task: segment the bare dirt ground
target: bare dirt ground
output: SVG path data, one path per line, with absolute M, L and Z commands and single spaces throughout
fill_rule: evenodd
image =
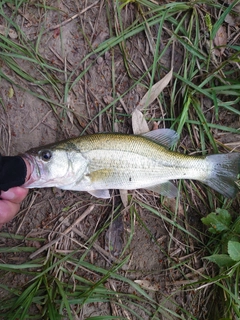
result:
M 29 4 L 19 9 L 16 22 L 28 36 L 30 43 L 35 44 L 43 30 L 38 46 L 39 53 L 50 64 L 64 72 L 55 72 L 60 91 L 53 91 L 50 85 L 44 86 L 45 92 L 33 84 L 25 82 L 5 65 L 0 66 L 12 79 L 21 86 L 39 95 L 46 95 L 56 103 L 53 109 L 51 104 L 28 92 L 1 79 L 0 94 L 5 109 L 0 107 L 1 133 L 1 153 L 7 155 L 20 154 L 31 148 L 80 135 L 89 123 L 113 98 L 112 70 L 113 66 L 115 75 L 114 93 L 121 94 L 131 87 L 133 79 L 128 77 L 120 51 L 107 51 L 104 57 L 87 59 L 83 65 L 78 64 L 91 50 L 83 34 L 89 38 L 93 49 L 110 36 L 106 12 L 103 8 L 104 2 L 98 2 L 90 8 L 67 23 L 63 23 L 95 1 L 88 1 L 84 4 L 76 1 L 49 1 L 48 5 L 60 10 L 49 10 L 45 12 L 39 7 Z M 191 273 L 191 268 L 185 270 L 185 276 L 175 271 L 168 270 L 170 263 L 165 252 L 171 252 L 171 258 L 178 263 L 193 254 L 196 249 L 193 242 L 189 248 L 181 234 L 174 233 L 175 238 L 169 239 L 169 228 L 162 219 L 136 205 L 137 216 L 134 221 L 134 230 L 130 246 L 126 253 L 132 257 L 120 272 L 128 275 L 130 279 L 145 281 L 156 287 L 150 293 L 156 301 L 163 302 L 166 298 L 165 306 L 181 315 L 181 311 L 172 303 L 168 302 L 167 296 L 174 297 L 176 304 L 190 310 L 197 319 L 208 319 L 207 311 L 198 309 L 199 303 L 195 297 L 195 292 L 181 292 L 181 286 L 196 280 Z M 64 232 L 90 205 L 94 204 L 94 209 L 86 218 L 75 226 L 75 230 L 49 248 L 58 252 L 65 252 L 85 243 L 104 223 L 113 212 L 116 203 L 120 203 L 119 196 L 115 195 L 111 200 L 100 200 L 82 192 L 61 191 L 50 188 L 31 190 L 16 218 L 5 226 L 2 231 L 13 234 L 46 238 L 45 244 L 55 239 L 60 232 Z M 131 38 L 128 42 L 129 56 L 139 68 L 133 67 L 131 71 L 137 79 L 141 75 L 141 70 L 145 69 L 143 61 L 147 63 L 146 54 L 150 55 L 148 42 L 144 34 L 140 34 L 135 38 Z M 128 209 L 120 207 L 121 219 L 114 231 L 118 230 L 115 252 L 117 257 L 131 235 L 131 215 Z M 65 80 L 65 74 L 75 70 L 71 82 L 88 66 L 91 66 L 83 79 L 76 84 L 65 102 L 67 112 L 58 107 L 57 103 L 63 103 L 64 97 L 63 91 Z M 146 91 L 142 86 L 129 92 L 124 98 L 125 111 L 122 103 L 115 106 L 119 113 L 128 111 L 129 115 Z M 86 130 L 86 133 L 113 131 L 110 111 L 96 118 Z M 78 319 L 86 319 L 91 316 L 110 315 L 112 311 L 110 305 L 93 303 L 88 306 L 84 306 Z M 167 202 L 165 207 L 160 206 L 159 197 L 142 190 L 134 193 L 137 199 L 146 199 L 164 214 L 168 215 L 168 208 L 177 204 Z M 97 266 L 108 268 L 111 263 L 98 248 L 90 250 L 87 259 Z M 189 229 L 190 224 L 198 229 L 200 225 L 200 218 L 208 211 L 199 205 L 199 212 L 188 210 L 190 218 L 186 224 Z M 21 264 L 29 258 L 29 253 L 1 255 L 1 262 Z M 132 133 L 131 123 L 128 117 L 119 116 L 114 125 L 115 131 Z M 20 287 L 27 283 L 28 277 L 8 274 L 0 281 Z M 25 62 L 22 68 L 35 79 L 44 79 L 32 63 Z M 97 238 L 96 244 L 107 252 L 109 237 L 106 231 Z M 2 238 L 0 242 L 1 246 L 10 247 L 20 245 L 22 241 Z M 205 265 L 197 256 L 189 264 L 196 269 L 203 270 Z M 130 23 L 135 14 L 134 7 L 129 6 L 125 23 Z M 180 48 L 175 59 L 175 68 L 180 68 L 182 56 Z M 161 112 L 156 104 L 150 111 L 153 117 L 159 116 Z M 171 48 L 166 52 L 165 61 L 166 67 L 170 66 Z M 176 212 L 182 219 L 184 200 Z M 136 311 L 144 319 L 149 319 L 146 314 L 135 306 Z M 6 5 L 4 9 L 7 15 L 11 14 L 12 7 Z M 163 315 L 160 319 L 175 319 L 174 315 Z M 37 241 L 30 246 L 40 248 L 43 244 Z M 123 290 L 131 292 L 132 288 L 121 288 Z M 9 95 L 9 89 L 13 89 L 13 95 Z M 79 255 L 85 250 L 79 247 Z M 82 276 L 91 277 L 83 271 Z M 114 53 L 114 66 L 111 60 Z M 40 255 L 47 254 L 44 250 Z M 164 46 L 164 38 L 161 45 Z M 2 290 L 0 297 L 4 295 Z

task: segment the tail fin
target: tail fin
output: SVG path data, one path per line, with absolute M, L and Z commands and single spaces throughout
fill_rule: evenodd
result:
M 240 171 L 240 153 L 230 153 L 228 154 L 222 154 L 210 155 L 205 158 L 209 163 L 209 165 L 213 168 L 211 176 L 207 180 L 203 181 L 204 183 L 220 193 L 226 197 L 231 198 L 235 197 L 239 190 L 235 182 Z

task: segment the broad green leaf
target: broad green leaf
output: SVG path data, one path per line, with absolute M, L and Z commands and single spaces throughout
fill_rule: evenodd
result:
M 228 267 L 232 266 L 235 262 L 229 255 L 225 254 L 215 254 L 210 256 L 204 257 L 204 259 L 206 259 L 217 264 L 220 267 Z
M 230 225 L 232 218 L 228 211 L 224 209 L 218 208 L 216 209 L 216 213 L 224 219 L 228 224 L 228 226 Z
M 222 209 L 218 208 L 217 210 L 216 208 L 216 213 L 213 212 L 211 213 L 206 217 L 201 219 L 201 220 L 205 225 L 210 226 L 209 231 L 215 234 L 216 233 L 228 230 L 232 220 L 231 216 L 228 212 L 227 210 Z
M 240 243 L 237 241 L 229 241 L 228 244 L 228 252 L 230 257 L 235 261 L 240 261 Z
M 234 222 L 232 229 L 233 233 L 238 234 L 236 235 L 240 235 L 240 217 L 238 217 Z

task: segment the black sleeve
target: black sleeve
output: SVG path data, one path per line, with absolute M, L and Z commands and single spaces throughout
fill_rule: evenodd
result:
M 27 168 L 25 162 L 22 157 L 18 156 L 1 156 L 1 153 L 0 156 L 0 190 L 7 191 L 7 190 L 12 187 L 24 185 L 27 172 Z

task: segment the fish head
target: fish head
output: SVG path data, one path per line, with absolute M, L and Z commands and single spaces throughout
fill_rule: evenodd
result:
M 24 158 L 30 163 L 31 169 L 31 175 L 27 182 L 22 186 L 27 188 L 58 187 L 64 189 L 64 186 L 68 186 L 75 183 L 76 181 L 81 179 L 87 168 L 87 161 L 78 150 L 70 149 L 62 147 L 56 147 L 51 145 L 41 148 L 31 149 L 22 156 Z

